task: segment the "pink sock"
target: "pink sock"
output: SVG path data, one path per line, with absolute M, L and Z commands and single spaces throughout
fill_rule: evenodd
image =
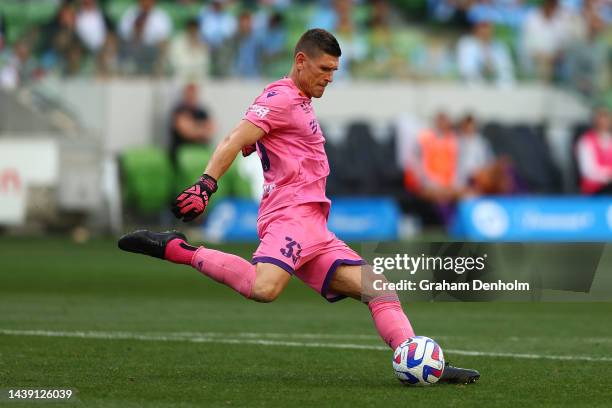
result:
M 192 246 L 186 243 L 184 240 L 178 238 L 170 241 L 167 245 L 165 249 L 164 255 L 164 259 L 174 263 L 190 265 L 193 257 L 195 253 L 198 248 Z
M 227 285 L 245 297 L 250 299 L 253 286 L 256 276 L 256 267 L 247 261 L 235 255 L 229 254 L 214 250 L 201 247 L 196 251 L 191 260 L 191 265 L 205 275 L 220 283 Z
M 368 303 L 377 331 L 384 341 L 394 350 L 402 343 L 409 338 L 414 336 L 415 334 L 409 321 L 403 311 L 400 303 L 396 295 L 386 295 L 377 297 Z

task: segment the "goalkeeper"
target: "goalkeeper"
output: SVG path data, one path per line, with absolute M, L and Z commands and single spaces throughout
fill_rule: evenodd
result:
M 239 153 L 247 155 L 256 151 L 261 160 L 265 180 L 256 229 L 261 242 L 250 262 L 231 254 L 188 244 L 184 236 L 177 232 L 156 233 L 142 230 L 125 235 L 119 241 L 119 247 L 124 250 L 154 256 L 175 263 L 190 265 L 205 275 L 231 288 L 245 297 L 260 302 L 271 302 L 277 298 L 294 275 L 331 302 L 350 297 L 367 304 L 379 335 L 393 349 L 415 334 L 394 292 L 377 292 L 372 289 L 373 272 L 360 256 L 327 229 L 327 219 L 331 203 L 325 194 L 326 179 L 330 172 L 324 146 L 325 141 L 310 100 L 321 97 L 338 67 L 341 50 L 335 37 L 325 30 L 313 29 L 303 34 L 295 47 L 294 63 L 289 76 L 268 85 L 247 111 L 240 123 L 218 145 L 201 178 L 177 197 L 173 206 L 173 213 L 187 223 L 203 213 L 221 178 Z M 479 378 L 478 372 L 446 366 L 441 380 L 468 383 Z

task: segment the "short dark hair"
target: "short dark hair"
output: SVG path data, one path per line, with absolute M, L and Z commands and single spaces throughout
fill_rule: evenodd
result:
M 321 52 L 336 57 L 341 57 L 341 50 L 337 40 L 336 39 L 333 34 L 323 29 L 314 28 L 307 31 L 300 37 L 295 47 L 294 56 L 301 51 L 310 57 L 317 57 Z

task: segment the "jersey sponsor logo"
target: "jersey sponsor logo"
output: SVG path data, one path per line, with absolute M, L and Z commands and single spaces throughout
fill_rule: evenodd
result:
M 268 98 L 278 95 L 278 92 L 276 91 L 271 91 L 267 93 L 266 98 Z
M 314 119 L 309 122 L 309 125 L 312 131 L 312 134 L 314 134 L 317 132 L 319 125 L 316 119 Z
M 249 112 L 252 112 L 260 118 L 263 118 L 269 113 L 270 109 L 266 107 L 255 104 L 254 104 L 249 108 Z
M 305 102 L 301 102 L 299 106 L 304 112 L 305 113 L 307 114 L 312 112 L 312 107 L 309 103 Z
M 276 187 L 275 183 L 270 183 L 272 184 L 264 184 L 263 187 L 263 191 L 264 195 L 267 195 L 271 193 Z

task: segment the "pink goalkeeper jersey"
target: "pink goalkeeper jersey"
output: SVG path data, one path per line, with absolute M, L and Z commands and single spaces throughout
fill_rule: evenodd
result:
M 325 140 L 311 104 L 311 99 L 303 95 L 290 78 L 284 78 L 268 85 L 247 111 L 244 118 L 265 131 L 266 135 L 257 142 L 257 151 L 261 161 L 265 179 L 263 188 L 264 192 L 259 211 L 260 217 L 278 209 L 294 204 L 317 202 L 325 203 L 328 210 L 331 202 L 325 195 L 326 179 L 329 174 L 329 166 L 324 147 Z

